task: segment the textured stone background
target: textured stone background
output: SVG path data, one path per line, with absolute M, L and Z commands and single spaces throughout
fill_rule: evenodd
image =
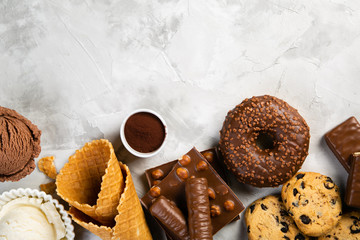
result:
M 304 171 L 317 171 L 331 176 L 343 190 L 346 182 L 346 173 L 328 149 L 323 140 L 323 134 L 334 126 L 352 115 L 360 118 L 360 2 L 352 0 L 275 0 L 271 1 L 253 0 L 232 1 L 228 0 L 160 0 L 156 1 L 116 0 L 93 1 L 89 0 L 60 1 L 20 0 L 1 0 L 0 5 L 0 105 L 15 109 L 33 121 L 43 131 L 41 156 L 54 155 L 58 158 L 56 164 L 59 169 L 75 150 L 91 139 L 107 138 L 113 142 L 120 160 L 128 164 L 133 174 L 138 194 L 142 196 L 147 190 L 143 173 L 144 169 L 175 159 L 194 146 L 201 150 L 215 145 L 219 138 L 219 131 L 227 111 L 247 97 L 269 94 L 282 98 L 297 109 L 307 121 L 311 129 L 310 153 L 303 166 Z M 124 150 L 119 139 L 119 128 L 124 116 L 136 108 L 151 108 L 162 114 L 168 123 L 169 132 L 167 145 L 159 155 L 150 159 L 135 159 Z M 231 186 L 245 205 L 278 189 L 257 189 L 237 183 L 234 179 Z M 16 183 L 0 183 L 0 192 L 19 187 L 38 188 L 39 184 L 49 181 L 36 169 L 33 174 Z M 217 234 L 214 239 L 247 239 L 243 220 L 231 224 Z M 77 239 L 98 239 L 93 235 L 76 226 Z M 155 239 L 162 239 L 159 229 L 151 224 Z

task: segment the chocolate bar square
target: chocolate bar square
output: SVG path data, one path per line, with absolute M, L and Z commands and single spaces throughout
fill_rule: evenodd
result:
M 151 188 L 153 186 L 157 184 L 169 174 L 178 160 L 174 160 L 172 161 L 164 164 L 145 170 L 145 175 L 147 179 L 149 187 Z M 206 150 L 201 152 L 201 153 L 216 171 L 227 184 L 227 181 L 226 176 L 224 171 L 224 167 L 215 148 L 211 148 Z
M 149 209 L 155 199 L 161 196 L 165 197 L 176 204 L 177 207 L 181 210 L 185 217 L 187 216 L 187 210 L 185 194 L 185 185 L 186 179 L 193 177 L 200 178 L 206 178 L 209 186 L 208 193 L 209 191 L 210 208 L 214 209 L 211 220 L 214 234 L 240 214 L 244 210 L 244 206 L 230 188 L 212 167 L 200 152 L 193 148 L 176 163 L 168 175 L 157 184 L 151 188 L 149 192 L 144 195 L 141 201 L 145 208 Z M 234 204 L 231 208 L 227 207 L 229 202 Z
M 350 172 L 351 163 L 350 162 L 350 157 L 352 153 L 356 152 L 360 152 L 360 125 L 358 121 L 357 121 L 355 117 L 351 117 L 327 133 L 325 135 L 325 139 L 327 144 L 332 151 L 343 166 L 347 172 Z
M 352 154 L 351 161 L 351 170 L 348 177 L 346 191 L 345 198 L 345 202 L 348 206 L 360 208 L 360 152 L 355 152 L 357 153 Z

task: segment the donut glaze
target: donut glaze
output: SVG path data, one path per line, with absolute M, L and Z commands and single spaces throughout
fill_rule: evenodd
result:
M 308 154 L 310 134 L 308 125 L 298 112 L 298 111 L 282 100 L 272 96 L 266 95 L 246 99 L 227 114 L 222 128 L 220 132 L 220 138 L 219 147 L 224 159 L 227 168 L 235 175 L 239 182 L 250 184 L 257 187 L 275 187 L 287 181 L 298 171 Z

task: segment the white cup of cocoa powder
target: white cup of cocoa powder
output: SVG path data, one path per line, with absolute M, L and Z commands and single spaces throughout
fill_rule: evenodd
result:
M 151 157 L 155 155 L 160 152 L 164 145 L 167 135 L 167 126 L 165 120 L 161 116 L 161 115 L 154 111 L 149 109 L 137 109 L 126 116 L 122 123 L 120 130 L 120 134 L 121 140 L 123 144 L 128 151 L 135 156 L 142 158 L 146 158 Z

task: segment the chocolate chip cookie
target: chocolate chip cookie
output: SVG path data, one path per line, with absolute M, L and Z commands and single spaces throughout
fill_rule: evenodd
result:
M 287 202 L 286 197 L 286 195 L 288 191 L 288 189 L 291 189 L 293 184 L 298 180 L 303 178 L 305 174 L 301 172 L 298 173 L 283 185 L 281 193 L 281 196 L 284 202 L 284 204 Z
M 293 220 L 288 214 L 281 200 L 280 196 L 275 196 L 272 195 L 259 199 L 252 203 L 247 209 L 245 215 L 245 220 L 247 227 L 248 236 L 249 240 L 272 239 L 297 240 L 305 240 L 310 238 L 300 232 L 296 226 Z
M 328 233 L 321 237 L 317 239 L 319 240 L 360 240 L 360 212 L 354 212 L 356 211 L 349 213 L 343 215 L 337 226 Z
M 341 200 L 339 190 L 331 178 L 318 173 L 310 172 L 299 172 L 283 186 L 282 191 L 283 202 L 286 208 L 286 209 L 293 218 L 298 228 L 306 235 L 316 237 L 326 234 L 332 230 L 337 224 L 341 218 Z

